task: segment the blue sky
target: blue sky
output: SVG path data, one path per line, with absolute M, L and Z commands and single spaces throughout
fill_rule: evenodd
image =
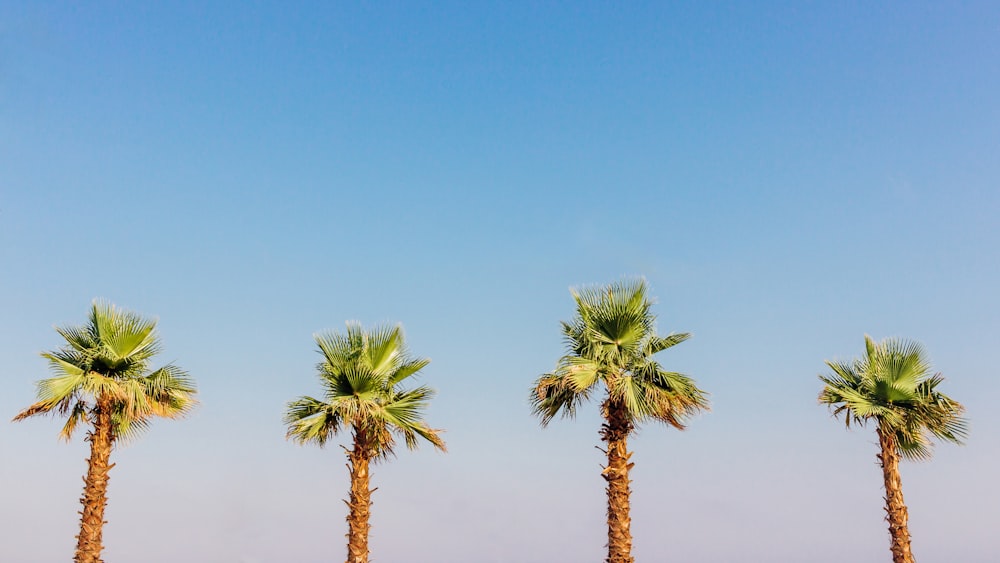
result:
M 14 2 L 0 6 L 0 352 L 0 412 L 10 417 L 33 399 L 33 382 L 48 373 L 37 353 L 60 345 L 52 326 L 81 323 L 95 296 L 159 318 L 165 354 L 197 377 L 203 405 L 189 421 L 158 423 L 140 442 L 116 451 L 105 536 L 110 561 L 282 562 L 335 560 L 342 556 L 347 476 L 340 448 L 301 448 L 284 441 L 281 417 L 285 401 L 315 391 L 313 332 L 341 328 L 346 320 L 403 322 L 413 352 L 433 359 L 423 381 L 439 390 L 429 422 L 446 430 L 450 453 L 406 452 L 374 472 L 373 559 L 389 563 L 598 561 L 606 539 L 596 407 L 542 430 L 530 416 L 526 391 L 563 353 L 558 322 L 573 315 L 568 288 L 643 274 L 652 286 L 661 332 L 690 331 L 695 337 L 660 358 L 668 367 L 691 374 L 712 396 L 713 410 L 682 432 L 648 426 L 634 439 L 634 551 L 640 561 L 884 562 L 887 546 L 873 432 L 844 430 L 815 400 L 824 360 L 858 356 L 865 334 L 919 339 L 947 379 L 943 389 L 966 405 L 973 430 L 967 447 L 941 446 L 934 460 L 902 468 L 916 555 L 924 562 L 991 562 L 1000 503 L 1000 419 L 990 398 L 1000 392 L 991 358 L 1000 330 L 997 215 L 1000 211 L 1000 8 L 994 3 L 473 3 L 299 3 L 173 3 L 158 6 Z M 24 563 L 63 560 L 72 552 L 86 444 L 57 442 L 58 421 L 0 424 L 0 527 L 6 530 L 0 560 Z

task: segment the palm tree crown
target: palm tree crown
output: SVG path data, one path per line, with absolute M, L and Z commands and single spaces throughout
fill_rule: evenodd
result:
M 93 423 L 98 404 L 105 401 L 109 405 L 112 436 L 117 440 L 133 438 L 147 427 L 151 416 L 178 418 L 188 413 L 197 404 L 195 384 L 185 371 L 171 364 L 151 371 L 150 360 L 162 349 L 156 329 L 156 321 L 117 307 L 105 301 L 94 301 L 86 325 L 55 328 L 67 344 L 60 349 L 40 354 L 47 360 L 54 376 L 37 382 L 37 401 L 16 416 L 15 421 L 41 414 L 56 412 L 68 418 L 59 436 L 69 441 L 81 420 Z
M 661 337 L 655 333 L 655 316 L 651 313 L 652 301 L 648 296 L 646 282 L 641 280 L 623 281 L 604 287 L 591 287 L 572 291 L 578 313 L 572 321 L 562 323 L 568 353 L 558 361 L 555 371 L 538 378 L 531 404 L 545 426 L 558 414 L 572 418 L 581 403 L 589 398 L 601 383 L 607 391 L 607 403 L 620 404 L 631 425 L 654 420 L 682 429 L 691 416 L 708 408 L 707 396 L 687 375 L 665 370 L 652 356 L 690 338 L 689 333 L 674 333 Z
M 869 421 L 875 421 L 880 431 L 894 436 L 899 455 L 909 459 L 928 459 L 932 453 L 932 437 L 960 444 L 967 435 L 967 423 L 961 415 L 965 410 L 961 404 L 936 389 L 944 378 L 933 371 L 922 347 L 916 342 L 888 338 L 878 343 L 865 335 L 866 355 L 849 362 L 826 361 L 827 366 L 833 371 L 832 375 L 821 375 L 820 379 L 825 385 L 819 396 L 820 403 L 830 405 L 835 416 L 844 415 L 845 425 L 864 425 Z
M 404 343 L 402 329 L 398 326 L 382 326 L 366 332 L 359 323 L 349 322 L 346 334 L 326 333 L 316 335 L 315 339 L 323 358 L 316 367 L 324 392 L 322 399 L 305 396 L 289 403 L 285 418 L 288 438 L 300 444 L 312 442 L 322 446 L 333 436 L 346 429 L 363 434 L 366 446 L 377 459 L 392 455 L 397 437 L 402 437 L 408 448 L 416 448 L 419 438 L 423 438 L 442 451 L 446 449 L 438 430 L 431 429 L 421 416 L 435 392 L 428 386 L 419 386 L 412 389 L 400 389 L 401 384 L 429 364 L 429 360 L 410 357 Z

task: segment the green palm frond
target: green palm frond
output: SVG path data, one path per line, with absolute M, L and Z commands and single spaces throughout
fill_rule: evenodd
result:
M 608 395 L 610 400 L 623 403 L 632 419 L 640 420 L 650 418 L 652 413 L 652 407 L 647 399 L 647 395 L 642 380 L 632 375 L 625 376 L 608 380 Z
M 545 374 L 538 379 L 530 397 L 533 412 L 540 417 L 540 422 L 543 427 L 548 425 L 558 414 L 565 418 L 574 418 L 580 405 L 588 400 L 595 386 L 591 386 L 582 390 L 576 390 L 569 378 L 555 374 Z
M 312 397 L 304 396 L 288 404 L 284 419 L 287 429 L 286 437 L 300 444 L 314 442 L 322 446 L 335 434 L 340 431 L 342 422 L 338 410 L 333 408 L 328 404 Z
M 89 355 L 82 351 L 64 348 L 62 349 L 43 353 L 40 355 L 48 361 L 50 370 L 54 373 L 60 375 L 80 375 L 89 370 L 90 366 Z
M 961 443 L 967 435 L 967 423 L 961 415 L 965 411 L 963 406 L 935 389 L 944 379 L 933 371 L 922 346 L 912 341 L 889 339 L 878 342 L 865 335 L 865 356 L 850 362 L 826 362 L 834 374 L 818 376 L 824 385 L 819 395 L 819 402 L 830 407 L 835 417 L 843 416 L 847 424 L 865 425 L 869 421 L 874 421 L 883 432 L 895 434 L 899 454 L 908 459 L 920 460 L 927 459 L 932 455 L 932 436 L 942 440 Z
M 415 375 L 430 363 L 430 360 L 425 358 L 411 359 L 405 362 L 401 362 L 397 369 L 393 373 L 389 379 L 389 385 L 394 386 L 408 378 Z
M 707 394 L 696 386 L 694 380 L 685 374 L 663 370 L 657 362 L 650 362 L 639 371 L 640 379 L 646 383 L 647 401 L 651 404 L 650 418 L 680 429 L 684 429 L 688 421 L 696 415 L 710 408 Z
M 56 332 L 63 337 L 72 349 L 81 353 L 85 353 L 97 346 L 97 341 L 91 331 L 88 330 L 86 326 L 82 327 L 71 326 L 69 327 L 55 327 Z
M 384 411 L 391 414 L 394 425 L 403 427 L 419 423 L 423 417 L 423 412 L 429 405 L 429 401 L 435 394 L 434 390 L 427 386 L 420 386 L 414 389 L 403 391 L 395 391 L 382 407 Z
M 691 337 L 690 333 L 672 333 L 665 337 L 661 337 L 654 335 L 649 338 L 646 343 L 642 355 L 647 357 L 651 356 L 676 345 L 687 340 Z
M 556 373 L 558 377 L 562 378 L 567 386 L 573 391 L 577 393 L 586 392 L 600 380 L 601 374 L 601 364 L 590 359 L 577 356 L 567 356 L 560 360 Z
M 149 416 L 137 417 L 133 413 L 127 412 L 123 404 L 117 403 L 112 413 L 111 419 L 112 433 L 117 443 L 127 445 L 136 441 L 149 429 L 151 420 Z
M 386 421 L 391 429 L 403 436 L 408 449 L 414 449 L 418 446 L 417 436 L 423 438 L 442 451 L 446 451 L 445 445 L 440 436 L 440 431 L 431 428 L 422 420 L 423 412 L 427 407 L 431 398 L 435 395 L 434 390 L 426 386 L 421 386 L 411 390 L 398 392 L 384 405 L 382 416 Z
M 385 387 L 386 379 L 383 375 L 375 371 L 369 366 L 362 362 L 347 366 L 344 370 L 340 372 L 339 377 L 344 379 L 348 384 L 352 394 L 360 399 L 368 400 L 377 398 L 383 391 Z
M 316 368 L 324 391 L 323 400 L 304 396 L 287 404 L 285 419 L 288 438 L 298 443 L 312 442 L 322 446 L 334 436 L 350 428 L 374 459 L 383 459 L 393 454 L 395 443 L 394 434 L 402 437 L 408 447 L 415 448 L 421 437 L 440 449 L 445 449 L 439 431 L 430 428 L 422 419 L 434 391 L 424 385 L 408 390 L 399 386 L 403 381 L 418 374 L 430 361 L 426 359 L 411 357 L 406 347 L 401 326 L 379 326 L 367 331 L 357 322 L 348 322 L 345 333 L 327 332 L 316 334 L 315 339 L 323 358 Z
M 46 405 L 45 410 L 47 411 L 60 406 L 61 414 L 64 414 L 67 407 L 78 395 L 87 377 L 87 373 L 77 370 L 75 374 L 68 366 L 60 370 L 64 375 L 43 379 L 36 383 L 38 403 Z
M 676 333 L 661 337 L 655 333 L 655 316 L 651 313 L 652 301 L 648 296 L 645 280 L 621 280 L 608 286 L 597 286 L 571 290 L 577 308 L 575 318 L 561 324 L 568 353 L 559 361 L 554 372 L 542 376 L 537 380 L 531 394 L 531 406 L 544 427 L 557 415 L 572 417 L 581 403 L 586 401 L 599 383 L 603 383 L 611 400 L 621 402 L 633 424 L 648 420 L 657 420 L 682 428 L 683 422 L 695 414 L 708 409 L 707 394 L 696 386 L 691 378 L 676 373 L 664 371 L 653 359 L 654 355 L 690 338 L 689 333 Z
M 441 436 L 441 430 L 433 429 L 423 423 L 408 428 L 402 431 L 408 448 L 412 450 L 416 448 L 418 444 L 417 436 L 422 438 L 433 445 L 438 451 L 446 452 L 447 448 Z
M 400 345 L 402 335 L 399 326 L 390 327 L 384 326 L 375 329 L 365 334 L 366 344 L 363 349 L 365 353 L 365 362 L 372 372 L 382 375 L 393 371 L 398 367 L 399 357 L 402 351 Z

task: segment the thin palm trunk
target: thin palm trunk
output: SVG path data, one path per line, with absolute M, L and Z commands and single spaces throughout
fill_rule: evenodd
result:
M 98 402 L 95 413 L 94 427 L 87 438 L 91 446 L 91 454 L 88 460 L 88 468 L 82 500 L 83 509 L 81 513 L 80 530 L 74 559 L 75 563 L 102 563 L 101 554 L 103 549 L 102 540 L 102 533 L 104 521 L 104 513 L 107 502 L 107 489 L 110 469 L 114 466 L 109 462 L 114 440 L 112 430 L 110 401 L 103 397 Z
M 878 433 L 881 451 L 878 457 L 883 471 L 887 519 L 889 523 L 893 563 L 915 563 L 910 544 L 910 535 L 908 529 L 908 512 L 903 498 L 899 468 L 899 457 L 895 435 L 890 431 L 884 431 L 879 427 Z
M 351 487 L 349 502 L 349 514 L 347 519 L 349 526 L 348 537 L 348 557 L 346 563 L 368 563 L 369 557 L 368 539 L 370 527 L 369 521 L 370 515 L 371 497 L 369 467 L 371 456 L 370 448 L 363 433 L 355 430 L 353 449 L 348 452 Z
M 607 483 L 607 490 L 608 555 L 605 563 L 633 563 L 635 559 L 631 556 L 632 540 L 630 529 L 630 485 L 629 472 L 633 465 L 629 460 L 632 454 L 627 450 L 627 439 L 632 429 L 632 425 L 627 416 L 625 406 L 609 399 L 605 405 L 606 421 L 602 428 L 602 439 L 606 442 L 608 463 L 602 473 Z

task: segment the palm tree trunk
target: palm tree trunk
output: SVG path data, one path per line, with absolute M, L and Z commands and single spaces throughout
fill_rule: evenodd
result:
M 369 553 L 368 544 L 371 497 L 369 468 L 371 453 L 363 432 L 355 431 L 353 449 L 348 452 L 351 487 L 350 496 L 348 504 L 349 512 L 347 520 L 349 525 L 348 537 L 348 557 L 346 563 L 368 563 Z
M 915 563 L 910 544 L 910 535 L 908 531 L 908 512 L 903 497 L 899 472 L 899 457 L 895 435 L 890 431 L 885 431 L 878 429 L 881 452 L 878 457 L 883 471 L 887 519 L 889 523 L 893 563 Z
M 87 439 L 90 443 L 91 449 L 84 491 L 81 501 L 83 508 L 81 513 L 80 530 L 74 558 L 75 563 L 104 563 L 101 558 L 104 515 L 107 499 L 106 495 L 110 470 L 114 465 L 109 462 L 114 440 L 112 430 L 110 401 L 106 399 L 99 399 L 95 412 L 96 417 L 93 430 L 89 433 Z
M 632 539 L 630 528 L 630 486 L 629 471 L 634 464 L 628 462 L 632 454 L 627 451 L 627 438 L 633 427 L 627 416 L 625 406 L 609 400 L 604 405 L 606 420 L 602 428 L 602 440 L 606 442 L 608 463 L 602 472 L 607 484 L 608 507 L 607 511 L 608 533 L 608 555 L 605 563 L 633 563 L 634 559 L 631 555 Z

